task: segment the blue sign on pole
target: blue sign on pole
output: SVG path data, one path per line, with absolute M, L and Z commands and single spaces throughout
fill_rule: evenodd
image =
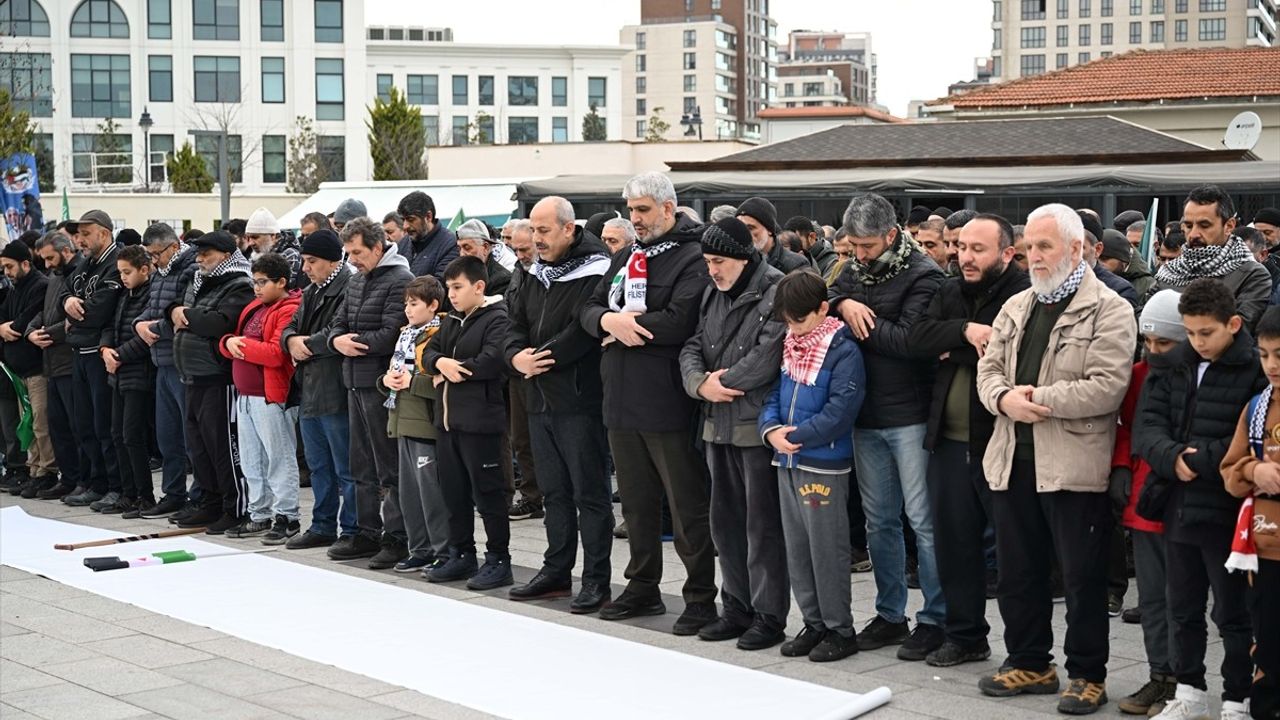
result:
M 38 175 L 35 157 L 30 153 L 19 153 L 0 160 L 0 193 L 2 197 L 5 225 L 9 239 L 15 239 L 22 233 L 30 229 L 41 230 L 43 226 L 43 217 L 40 201 Z

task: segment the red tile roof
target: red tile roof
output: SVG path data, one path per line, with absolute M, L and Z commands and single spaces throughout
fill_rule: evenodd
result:
M 956 108 L 1045 106 L 1225 97 L 1280 96 L 1280 48 L 1251 48 L 1217 48 L 1162 50 L 1137 50 L 1037 76 L 1022 78 L 933 101 L 930 105 L 950 104 Z
M 860 106 L 834 106 L 830 107 L 797 107 L 793 108 L 779 107 L 766 108 L 759 111 L 758 116 L 762 119 L 804 119 L 808 118 L 857 117 L 864 117 L 881 122 L 890 123 L 904 123 L 910 121 L 874 109 Z

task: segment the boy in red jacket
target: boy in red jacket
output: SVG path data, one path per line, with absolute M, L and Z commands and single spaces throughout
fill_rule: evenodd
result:
M 238 396 L 236 400 L 240 445 L 240 460 L 249 490 L 249 520 L 225 533 L 231 537 L 263 536 L 263 545 L 280 545 L 299 532 L 298 473 L 296 458 L 296 406 L 289 406 L 288 397 L 294 366 L 280 344 L 281 336 L 301 302 L 300 290 L 287 290 L 291 275 L 290 263 L 280 254 L 269 253 L 255 260 L 252 266 L 253 283 L 256 300 L 248 305 L 240 315 L 236 334 L 223 337 L 219 345 L 222 354 L 232 359 L 232 376 Z
M 1137 514 L 1136 506 L 1150 469 L 1146 461 L 1132 452 L 1131 441 L 1138 401 L 1149 369 L 1146 357 L 1163 354 L 1175 348 L 1187 335 L 1177 306 L 1181 295 L 1176 290 L 1163 290 L 1152 297 L 1143 308 L 1139 326 L 1145 350 L 1144 359 L 1134 365 L 1131 383 L 1120 410 L 1120 423 L 1117 429 L 1109 492 L 1114 503 L 1123 508 L 1122 523 L 1131 532 L 1139 600 L 1138 606 L 1151 678 L 1142 688 L 1120 701 L 1119 708 L 1123 713 L 1141 715 L 1156 714 L 1174 697 L 1176 686 L 1169 657 L 1169 622 L 1165 588 L 1166 578 L 1162 523 L 1145 519 Z

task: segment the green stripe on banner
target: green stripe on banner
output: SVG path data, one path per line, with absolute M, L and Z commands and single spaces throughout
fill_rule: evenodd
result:
M 153 553 L 153 556 L 161 560 L 165 564 L 192 561 L 196 560 L 197 556 L 189 551 L 178 550 L 176 551 L 169 551 Z

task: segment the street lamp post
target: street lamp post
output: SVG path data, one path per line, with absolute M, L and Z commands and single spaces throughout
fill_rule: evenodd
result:
M 217 175 L 219 188 L 221 217 L 220 224 L 225 224 L 230 218 L 229 206 L 230 202 L 230 170 L 228 160 L 228 133 L 223 129 L 214 131 L 206 130 L 192 130 L 188 133 L 197 139 L 201 137 L 210 137 L 215 139 L 217 144 Z
M 144 187 L 147 193 L 150 191 L 150 160 L 149 133 L 154 123 L 145 105 L 144 110 L 138 122 L 139 127 L 142 129 L 144 136 Z
M 686 127 L 684 137 L 692 137 L 696 134 L 699 141 L 703 140 L 702 133 L 702 121 L 700 113 L 700 106 L 696 106 L 692 113 L 683 114 L 680 121 L 681 125 Z

